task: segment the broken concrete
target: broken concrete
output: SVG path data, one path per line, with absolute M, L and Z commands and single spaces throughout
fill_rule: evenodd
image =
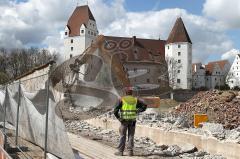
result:
M 238 152 L 240 148 L 240 145 L 235 143 L 229 142 L 222 142 L 215 138 L 210 136 L 207 136 L 199 135 L 188 132 L 173 130 L 169 130 L 167 131 L 160 128 L 145 126 L 147 125 L 137 125 L 136 130 L 136 136 L 139 137 L 148 137 L 152 140 L 157 144 L 160 145 L 164 144 L 165 145 L 180 145 L 188 143 L 195 145 L 199 150 L 203 150 L 211 154 L 218 155 L 220 154 L 229 159 L 236 159 L 240 158 L 240 156 Z M 88 120 L 87 121 L 88 124 L 99 127 L 106 129 L 112 129 L 116 132 L 118 132 L 119 122 L 115 120 L 110 119 L 106 119 L 97 118 Z
M 186 144 L 186 142 L 182 142 L 181 144 L 159 144 L 161 143 L 155 141 L 151 138 L 152 136 L 148 134 L 145 136 L 140 136 L 136 133 L 135 141 L 135 154 L 139 156 L 150 156 L 147 158 L 158 158 L 156 159 L 165 158 L 179 159 L 180 155 L 184 155 L 189 154 L 188 156 L 192 156 L 194 157 L 203 155 L 202 156 L 202 157 L 206 156 L 210 156 L 214 157 L 215 156 L 210 155 L 206 152 L 203 152 L 195 153 L 198 152 L 195 146 L 191 144 Z M 69 131 L 74 133 L 80 135 L 86 136 L 93 140 L 97 140 L 99 142 L 110 144 L 110 146 L 116 147 L 118 143 L 119 137 L 118 131 L 117 133 L 118 128 L 118 124 L 114 124 L 113 122 L 111 126 L 116 126 L 116 128 L 114 132 L 112 129 L 108 129 L 109 127 L 108 125 L 109 121 L 105 120 L 104 123 L 100 124 L 100 122 L 95 122 L 94 126 L 83 121 L 66 121 L 66 126 Z M 97 120 L 100 121 L 104 121 L 101 119 Z M 137 129 L 137 133 L 139 132 L 138 127 Z M 105 125 L 107 129 L 104 129 L 105 127 Z M 145 137 L 148 136 L 150 137 Z

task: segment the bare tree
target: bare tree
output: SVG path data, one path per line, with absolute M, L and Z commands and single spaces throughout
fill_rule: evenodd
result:
M 179 85 L 177 81 L 178 77 L 178 73 L 179 75 L 178 71 L 182 68 L 182 64 L 177 61 L 177 60 L 172 57 L 166 57 L 166 61 L 168 65 L 168 72 L 169 86 L 171 89 L 171 99 L 173 99 L 173 90 L 179 88 Z
M 169 86 L 173 89 L 175 89 L 179 87 L 178 82 L 177 84 L 178 73 L 179 75 L 178 70 L 180 70 L 182 68 L 182 64 L 178 62 L 178 61 L 173 58 L 168 58 L 170 57 L 166 58 L 166 61 L 168 65 L 169 81 Z
M 6 79 L 13 79 L 29 71 L 35 67 L 45 64 L 52 60 L 57 60 L 57 56 L 58 54 L 56 52 L 52 53 L 45 49 L 32 48 L 28 49 L 25 48 L 21 49 L 15 49 L 7 50 L 3 48 L 1 49 L 0 50 L 0 68 L 1 68 L 0 72 L 4 73 L 4 75 L 6 74 L 8 78 Z M 3 78 L 3 73 L 2 76 Z

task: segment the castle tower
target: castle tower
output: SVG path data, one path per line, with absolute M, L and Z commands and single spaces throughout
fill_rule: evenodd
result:
M 165 57 L 168 64 L 169 79 L 170 85 L 173 89 L 191 89 L 192 87 L 192 43 L 181 17 L 178 17 L 170 33 L 165 45 Z
M 88 6 L 86 5 L 84 6 L 80 6 L 76 7 L 76 8 L 69 19 L 67 24 L 65 28 L 64 45 L 64 59 L 66 60 L 74 56 L 82 54 L 85 49 L 90 46 L 90 45 L 96 37 L 98 33 L 97 27 L 95 19 Z

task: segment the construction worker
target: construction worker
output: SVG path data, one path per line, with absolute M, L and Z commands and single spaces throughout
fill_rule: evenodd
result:
M 123 96 L 119 102 L 116 106 L 114 110 L 114 114 L 116 118 L 120 121 L 121 125 L 119 129 L 120 137 L 120 142 L 118 148 L 118 152 L 115 153 L 115 155 L 119 156 L 123 156 L 123 153 L 125 148 L 126 138 L 126 134 L 128 130 L 128 143 L 127 147 L 128 153 L 129 156 L 133 156 L 134 138 L 136 122 L 136 120 L 138 113 L 145 111 L 147 107 L 142 101 L 133 96 L 133 90 L 128 88 L 126 90 L 126 96 Z

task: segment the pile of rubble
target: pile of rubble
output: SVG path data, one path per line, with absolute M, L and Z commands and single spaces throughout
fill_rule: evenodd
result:
M 200 128 L 194 128 L 189 124 L 189 120 L 186 115 L 185 117 L 184 115 L 176 116 L 166 112 L 154 112 L 154 108 L 152 112 L 150 108 L 149 107 L 149 111 L 139 114 L 137 121 L 138 124 L 142 125 L 146 125 L 152 127 L 159 128 L 163 130 L 168 131 L 172 130 L 182 132 L 187 132 L 203 136 L 210 137 L 214 137 L 219 140 L 226 141 L 228 141 L 240 144 L 240 126 L 236 128 L 229 130 L 230 129 L 225 129 L 223 125 L 221 124 L 216 123 L 212 123 L 206 122 L 208 123 L 202 123 L 202 127 Z M 116 120 L 115 116 L 114 116 L 112 111 L 110 111 L 100 116 L 98 116 L 98 118 L 103 119 L 111 119 Z
M 240 124 L 240 92 L 232 91 L 222 91 L 214 90 L 212 91 L 200 92 L 191 99 L 185 103 L 183 103 L 176 107 L 172 112 L 173 114 L 178 116 L 181 115 L 186 116 L 190 125 L 193 125 L 193 114 L 198 113 L 202 113 L 207 114 L 209 118 L 209 122 L 218 123 L 222 124 L 226 129 L 232 129 L 237 128 Z
M 193 145 L 189 144 L 181 145 L 182 146 L 176 145 L 158 145 L 150 139 L 146 137 L 143 137 L 139 138 L 135 138 L 135 155 L 148 157 L 149 158 L 156 158 L 154 159 L 165 157 L 172 157 L 172 159 L 177 159 L 181 158 L 188 159 L 186 158 L 207 159 L 222 159 L 225 158 L 219 155 L 211 155 L 206 152 L 200 151 L 198 151 L 196 147 Z M 87 137 L 93 140 L 97 140 L 105 144 L 112 146 L 117 147 L 117 146 L 119 139 L 119 134 L 118 134 L 112 130 L 106 130 L 102 129 L 99 127 L 94 127 L 83 121 L 72 121 L 68 120 L 65 124 L 66 124 L 66 128 L 71 132 L 80 135 Z

